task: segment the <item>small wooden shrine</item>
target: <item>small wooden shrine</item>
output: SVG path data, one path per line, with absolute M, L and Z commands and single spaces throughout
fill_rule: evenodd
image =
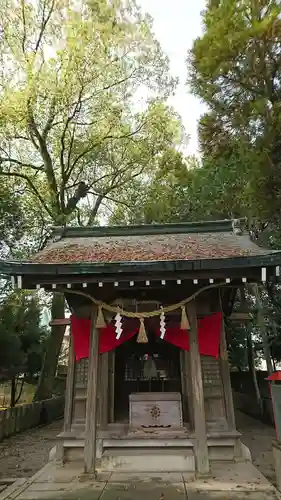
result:
M 177 471 L 207 474 L 213 460 L 241 460 L 244 456 L 239 434 L 236 430 L 223 317 L 230 315 L 237 288 L 247 283 L 265 282 L 269 279 L 278 279 L 280 274 L 281 252 L 259 248 L 241 228 L 238 221 L 224 220 L 220 221 L 182 224 L 118 227 L 72 228 L 55 228 L 48 245 L 29 262 L 0 262 L 0 273 L 11 276 L 13 287 L 63 292 L 71 310 L 71 335 L 65 404 L 64 428 L 57 441 L 57 458 L 65 461 L 80 460 L 85 472 L 102 471 L 150 472 L 155 471 Z

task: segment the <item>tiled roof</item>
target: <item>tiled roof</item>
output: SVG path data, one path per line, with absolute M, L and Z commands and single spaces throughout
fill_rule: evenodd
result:
M 32 262 L 47 264 L 80 263 L 111 263 L 134 262 L 169 261 L 217 259 L 268 255 L 270 251 L 259 247 L 252 242 L 249 235 L 235 234 L 231 225 L 227 231 L 223 220 L 221 232 L 218 226 L 213 232 L 212 229 L 200 231 L 196 225 L 196 232 L 192 231 L 187 224 L 185 232 L 184 225 L 180 225 L 180 231 L 170 231 L 165 232 L 165 225 L 162 232 L 157 230 L 155 234 L 145 234 L 145 230 L 139 235 L 127 228 L 127 235 L 124 227 L 120 236 L 117 231 L 109 236 L 100 231 L 92 236 L 82 231 L 72 229 L 72 233 L 64 236 L 60 240 L 51 243 L 33 258 Z

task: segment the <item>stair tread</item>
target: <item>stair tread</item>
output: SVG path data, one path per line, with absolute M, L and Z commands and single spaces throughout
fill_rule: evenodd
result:
M 184 456 L 188 456 L 193 455 L 193 453 L 192 449 L 172 450 L 173 449 L 167 450 L 166 448 L 162 449 L 156 448 L 158 449 L 151 449 L 145 450 L 145 454 L 147 455 L 151 455 L 156 456 L 161 455 L 180 456 L 178 455 Z M 102 457 L 123 456 L 139 456 L 139 451 L 140 450 L 131 448 L 126 450 L 122 449 L 117 449 L 105 450 L 103 453 Z

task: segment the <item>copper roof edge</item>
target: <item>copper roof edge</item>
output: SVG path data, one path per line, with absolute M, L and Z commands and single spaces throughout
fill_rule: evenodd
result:
M 133 225 L 121 226 L 113 226 L 75 227 L 67 226 L 63 227 L 59 226 L 54 226 L 50 227 L 51 234 L 51 238 L 57 238 L 61 239 L 65 238 L 84 237 L 123 236 L 155 235 L 159 234 L 163 235 L 168 234 L 177 234 L 181 233 L 185 234 L 192 233 L 229 232 L 238 234 L 243 232 L 242 228 L 245 224 L 247 220 L 245 217 L 240 219 L 229 219 L 209 221 L 200 221 L 184 223 L 154 224 Z

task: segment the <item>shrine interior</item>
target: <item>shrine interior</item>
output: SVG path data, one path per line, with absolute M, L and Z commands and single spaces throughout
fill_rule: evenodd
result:
M 115 356 L 115 409 L 114 414 L 116 422 L 129 422 L 129 395 L 135 393 L 157 393 L 182 392 L 180 372 L 180 349 L 168 343 L 157 335 L 153 329 L 147 329 L 148 343 L 144 344 L 138 343 L 136 335 L 116 349 Z

